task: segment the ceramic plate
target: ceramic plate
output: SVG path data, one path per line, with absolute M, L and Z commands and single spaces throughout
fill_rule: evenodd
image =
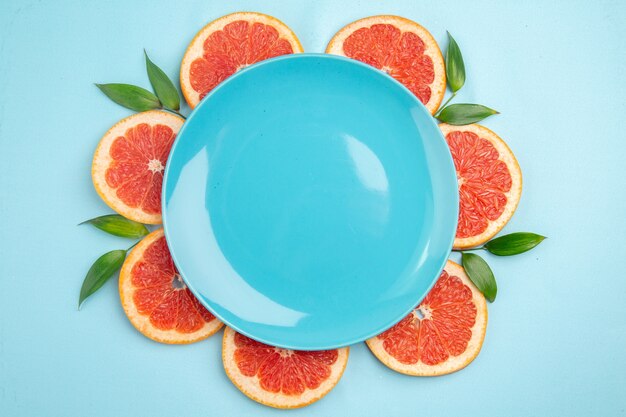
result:
M 235 74 L 217 87 L 195 108 L 177 137 L 166 168 L 163 192 L 163 219 L 168 244 L 183 279 L 201 302 L 226 324 L 240 332 L 267 344 L 296 349 L 324 349 L 350 345 L 380 333 L 405 316 L 427 293 L 439 276 L 451 249 L 457 222 L 458 196 L 456 175 L 449 150 L 432 116 L 407 89 L 387 75 L 360 62 L 330 55 L 302 54 L 281 57 L 259 63 Z

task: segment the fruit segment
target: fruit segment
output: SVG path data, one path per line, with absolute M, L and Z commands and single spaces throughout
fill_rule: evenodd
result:
M 184 121 L 182 118 L 162 111 L 147 111 L 125 118 L 111 128 L 101 140 L 95 152 L 92 167 L 92 179 L 96 190 L 100 196 L 113 210 L 130 219 L 144 224 L 157 224 L 161 222 L 161 190 L 165 165 L 173 142 Z
M 201 305 L 184 283 L 173 262 L 164 236 L 163 229 L 159 229 L 146 236 L 129 254 L 120 272 L 119 289 L 122 306 L 131 323 L 144 335 L 158 342 L 173 344 L 181 344 L 192 343 L 206 338 L 218 331 L 224 325 Z
M 440 127 L 448 144 L 456 168 L 459 191 L 459 217 L 454 247 L 459 249 L 478 246 L 492 238 L 511 218 L 520 200 L 522 187 L 521 170 L 513 154 L 503 140 L 492 131 L 480 125 L 455 126 L 441 123 Z
M 388 367 L 402 373 L 419 376 L 434 376 L 454 372 L 468 365 L 477 355 L 480 350 L 486 330 L 487 318 L 486 302 L 483 296 L 467 277 L 461 266 L 449 261 L 433 288 L 420 304 L 410 313 L 398 323 L 386 331 L 368 340 L 367 344 L 376 357 Z
M 326 53 L 341 55 L 364 62 L 385 72 L 406 86 L 427 108 L 433 114 L 437 110 L 444 96 L 446 85 L 444 61 L 436 41 L 428 31 L 417 23 L 398 16 L 373 16 L 353 22 L 342 29 L 330 40 Z
M 301 351 L 278 348 L 261 343 L 240 334 L 227 327 L 224 333 L 222 356 L 225 370 L 231 380 L 245 395 L 258 402 L 275 408 L 293 408 L 302 407 L 318 400 L 328 393 L 338 382 L 347 364 L 348 348 L 319 351 Z
M 191 108 L 195 107 L 201 99 L 220 83 L 236 72 L 254 63 L 274 57 L 287 54 L 303 52 L 301 45 L 295 34 L 286 25 L 275 18 L 264 14 L 248 12 L 241 12 L 224 16 L 210 23 L 201 30 L 192 41 L 183 58 L 180 77 L 182 92 Z

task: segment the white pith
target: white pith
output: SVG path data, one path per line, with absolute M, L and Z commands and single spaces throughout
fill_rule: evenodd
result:
M 164 167 L 161 161 L 157 159 L 153 159 L 148 162 L 148 170 L 149 170 L 153 173 L 161 173 L 164 169 Z

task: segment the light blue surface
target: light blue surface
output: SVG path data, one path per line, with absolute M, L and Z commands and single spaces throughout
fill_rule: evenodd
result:
M 454 239 L 458 213 L 458 186 L 453 162 L 444 138 L 431 115 L 413 94 L 394 79 L 364 63 L 326 54 L 299 54 L 280 57 L 251 66 L 228 79 L 206 96 L 190 115 L 174 143 L 165 171 L 163 194 L 163 221 L 169 247 L 178 269 L 193 293 L 219 318 L 238 331 L 265 343 L 295 349 L 319 350 L 347 346 L 381 333 L 410 312 L 432 287 L 447 260 Z
M 626 224 L 624 115 L 626 111 L 625 3 L 621 1 L 522 2 L 478 1 L 469 2 L 402 0 L 391 2 L 210 1 L 178 2 L 153 0 L 149 2 L 1 1 L 0 11 L 0 415 L 9 417 L 140 416 L 418 416 L 620 416 L 626 414 L 626 275 L 624 271 Z M 263 11 L 281 18 L 295 30 L 307 51 L 321 52 L 332 35 L 347 22 L 372 14 L 393 12 L 423 23 L 443 46 L 449 29 L 463 50 L 469 77 L 458 101 L 479 102 L 503 112 L 484 123 L 507 140 L 519 160 L 524 174 L 524 191 L 519 208 L 504 232 L 530 230 L 550 236 L 537 250 L 511 259 L 486 256 L 498 277 L 499 297 L 490 307 L 486 341 L 478 358 L 463 371 L 440 378 L 410 378 L 385 369 L 361 343 L 353 347 L 344 377 L 325 399 L 307 408 L 287 413 L 267 408 L 248 400 L 228 382 L 221 365 L 219 336 L 191 346 L 166 346 L 151 342 L 135 331 L 121 312 L 115 282 L 110 282 L 77 313 L 76 304 L 82 279 L 93 260 L 104 251 L 129 246 L 128 242 L 76 224 L 82 220 L 110 212 L 94 192 L 89 175 L 91 156 L 100 137 L 113 123 L 131 113 L 107 101 L 91 83 L 120 81 L 149 85 L 143 70 L 142 47 L 174 78 L 186 45 L 206 22 L 229 12 L 246 9 Z

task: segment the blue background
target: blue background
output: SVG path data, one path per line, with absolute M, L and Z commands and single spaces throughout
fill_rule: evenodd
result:
M 82 279 L 93 260 L 107 250 L 126 247 L 128 242 L 76 224 L 82 220 L 110 212 L 94 192 L 89 175 L 92 153 L 103 132 L 130 112 L 111 103 L 91 83 L 96 82 L 128 82 L 148 86 L 143 66 L 142 47 L 174 78 L 187 43 L 206 22 L 230 12 L 249 9 L 275 15 L 293 28 L 308 52 L 321 52 L 336 30 L 359 17 L 384 13 L 404 15 L 425 25 L 444 46 L 446 29 L 454 33 L 466 60 L 468 80 L 457 101 L 479 102 L 503 112 L 484 123 L 505 138 L 519 159 L 524 175 L 524 192 L 519 208 L 505 231 L 531 230 L 550 236 L 537 250 L 514 258 L 487 257 L 498 278 L 499 297 L 489 308 L 489 324 L 482 352 L 466 370 L 441 378 L 412 378 L 395 373 L 380 365 L 363 345 L 354 346 L 343 380 L 325 399 L 305 409 L 281 413 L 293 415 L 337 416 L 426 415 L 552 415 L 624 415 L 626 411 L 626 277 L 623 264 L 626 252 L 626 137 L 623 124 L 626 105 L 625 3 L 620 1 L 524 2 L 481 1 L 465 2 L 407 0 L 390 2 L 343 1 L 192 2 L 152 1 L 51 2 L 2 0 L 0 12 L 0 416 L 182 416 L 277 415 L 281 412 L 250 402 L 229 383 L 221 367 L 220 336 L 189 346 L 165 346 L 150 341 L 135 331 L 123 315 L 113 280 L 76 312 L 76 303 Z

